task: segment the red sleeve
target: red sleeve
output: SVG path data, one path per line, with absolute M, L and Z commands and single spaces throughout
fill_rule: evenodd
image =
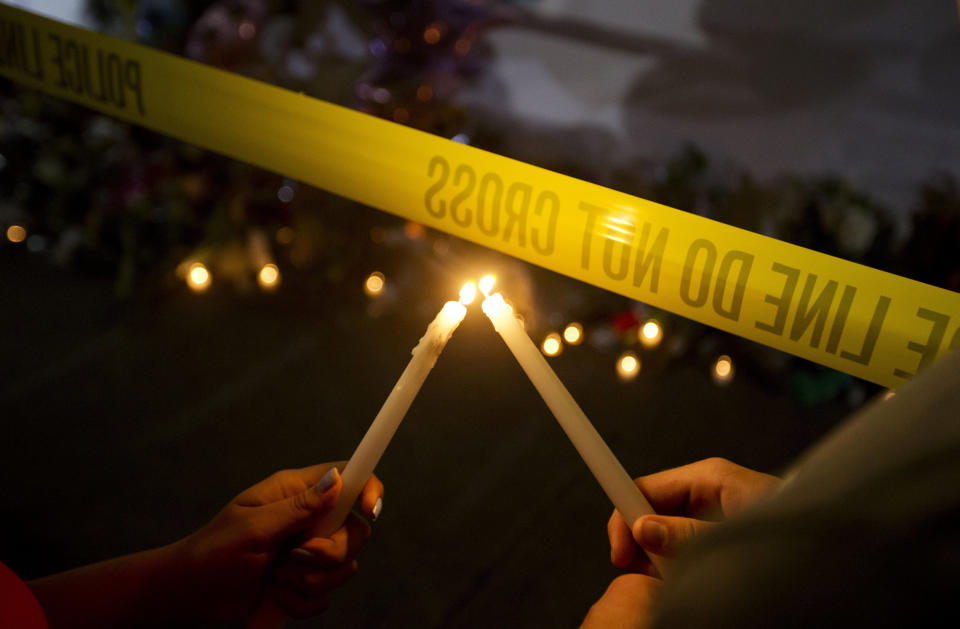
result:
M 17 575 L 0 562 L 0 627 L 15 627 L 25 629 L 49 629 L 45 616 L 39 604 L 28 587 Z

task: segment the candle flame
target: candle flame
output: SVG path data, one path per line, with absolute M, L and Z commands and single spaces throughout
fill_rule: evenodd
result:
M 459 303 L 466 305 L 471 304 L 475 299 L 477 288 L 473 282 L 467 282 L 461 289 L 459 295 Z
M 495 281 L 495 277 L 492 275 L 485 275 L 479 282 L 479 290 L 485 297 L 489 297 L 490 293 L 493 288 Z

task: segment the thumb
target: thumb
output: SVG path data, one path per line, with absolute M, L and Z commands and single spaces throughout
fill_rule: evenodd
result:
M 688 545 L 695 536 L 709 529 L 715 523 L 684 517 L 652 515 L 642 517 L 635 522 L 632 531 L 634 540 L 645 550 L 664 557 L 672 557 Z
M 342 481 L 338 470 L 333 466 L 321 479 L 318 483 L 299 493 L 257 508 L 257 523 L 260 533 L 272 541 L 276 541 L 309 527 L 333 509 L 339 496 L 342 485 Z

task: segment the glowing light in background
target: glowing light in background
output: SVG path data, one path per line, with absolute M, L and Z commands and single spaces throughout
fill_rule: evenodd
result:
M 715 382 L 719 384 L 725 384 L 732 380 L 734 373 L 734 367 L 732 359 L 728 356 L 722 354 L 714 363 L 712 370 L 712 376 Z
M 280 278 L 280 273 L 278 268 L 275 264 L 269 263 L 262 266 L 258 274 L 258 282 L 261 287 L 266 290 L 272 290 L 279 284 Z
M 439 42 L 441 38 L 443 29 L 443 24 L 439 22 L 432 22 L 425 30 L 423 35 L 424 41 L 428 44 L 435 44 Z
M 370 297 L 379 297 L 383 290 L 385 285 L 385 277 L 381 272 L 375 271 L 367 277 L 364 283 L 364 292 Z
M 19 225 L 11 225 L 6 232 L 6 236 L 9 241 L 15 243 L 19 243 L 26 239 L 26 232 L 25 228 Z
M 583 328 L 581 324 L 574 322 L 566 326 L 563 333 L 563 337 L 566 342 L 571 345 L 579 345 L 583 339 Z
M 649 348 L 654 348 L 658 346 L 662 339 L 663 334 L 661 325 L 654 319 L 650 319 L 640 328 L 639 339 L 643 346 Z
M 560 335 L 554 332 L 547 335 L 542 344 L 542 350 L 545 355 L 550 356 L 558 356 L 562 351 L 562 341 Z
M 477 289 L 476 285 L 472 282 L 467 282 L 461 289 L 459 295 L 459 303 L 466 305 L 471 304 L 474 300 L 476 295 Z
M 197 262 L 190 265 L 186 278 L 187 283 L 189 288 L 195 292 L 203 292 L 207 290 L 211 283 L 211 276 L 207 268 L 201 263 Z
M 414 221 L 407 221 L 404 225 L 404 234 L 408 239 L 416 241 L 421 240 L 425 237 L 426 231 L 423 225 Z
M 416 98 L 421 102 L 425 103 L 431 100 L 433 96 L 433 91 L 431 86 L 425 84 L 421 84 L 418 88 L 416 92 Z
M 892 398 L 896 395 L 894 390 L 887 390 L 883 395 L 883 399 L 884 401 L 888 400 Z
M 275 236 L 276 240 L 279 244 L 286 245 L 291 244 L 295 237 L 295 232 L 290 226 L 285 226 L 278 229 Z
M 241 39 L 246 40 L 251 40 L 256 34 L 256 27 L 254 23 L 250 21 L 243 21 L 238 27 L 238 34 Z
M 634 379 L 639 373 L 641 366 L 640 360 L 635 353 L 628 351 L 621 355 L 616 364 L 617 373 L 621 380 L 628 381 Z
M 495 283 L 495 277 L 492 275 L 485 275 L 479 282 L 479 289 L 481 293 L 488 297 L 489 297 Z
M 294 191 L 292 187 L 288 185 L 283 185 L 278 189 L 277 196 L 280 201 L 285 203 L 289 203 L 294 197 Z

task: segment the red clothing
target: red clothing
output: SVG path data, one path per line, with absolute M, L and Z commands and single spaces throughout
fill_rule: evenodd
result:
M 33 629 L 49 629 L 45 616 L 38 602 L 28 587 L 17 575 L 0 562 L 0 628 Z

